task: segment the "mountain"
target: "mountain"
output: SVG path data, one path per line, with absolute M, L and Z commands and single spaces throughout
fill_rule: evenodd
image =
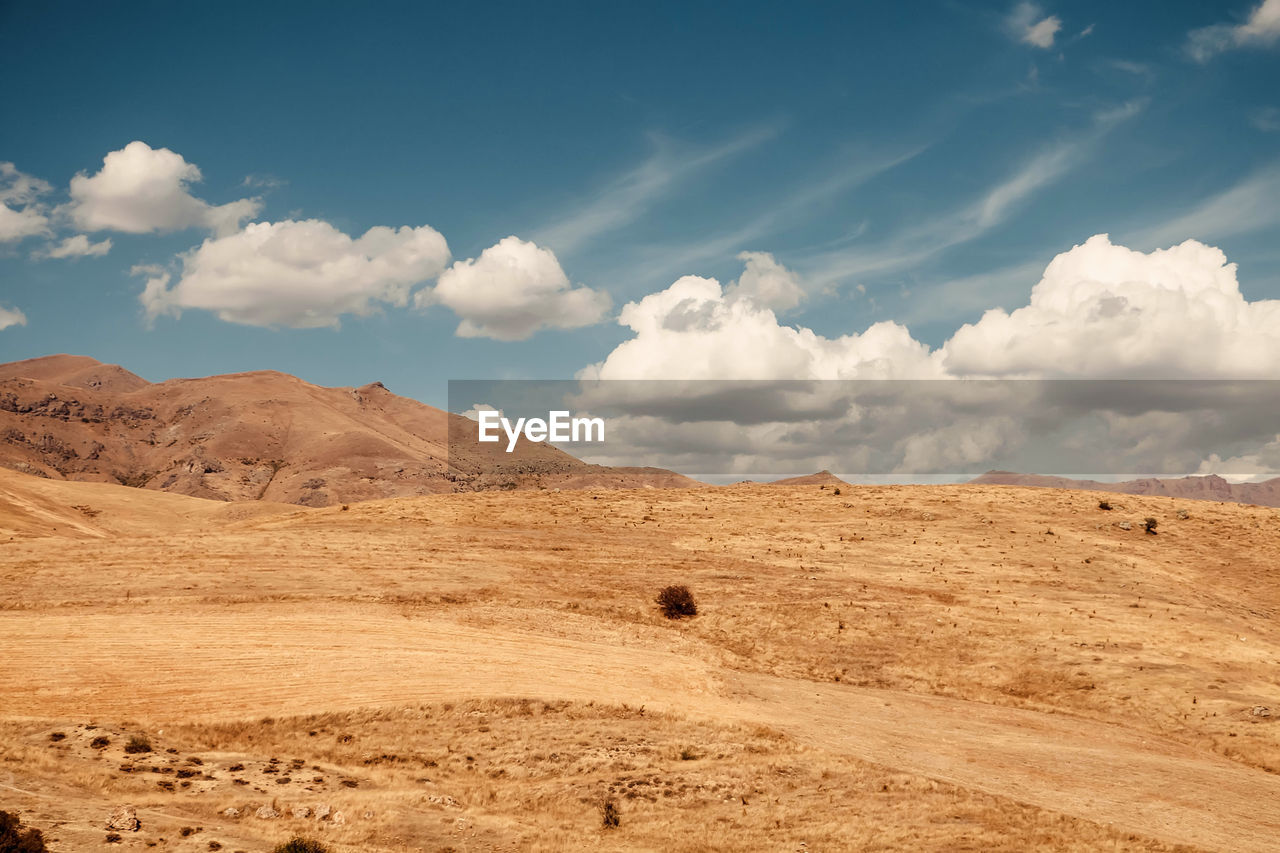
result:
M 0 466 L 52 479 L 108 482 L 225 501 L 262 500 L 317 506 L 379 498 L 486 489 L 676 487 L 698 485 L 697 481 L 662 469 L 591 466 L 549 445 L 522 441 L 510 455 L 500 446 L 448 439 L 474 433 L 473 422 L 391 392 L 377 381 L 357 388 L 323 388 L 284 373 L 263 371 L 152 383 L 122 368 L 80 356 L 58 355 L 0 365 Z
M 847 487 L 851 485 L 837 477 L 829 471 L 825 469 L 819 472 L 808 475 L 786 478 L 770 482 L 769 485 L 832 485 L 838 487 Z
M 1191 476 L 1180 478 L 1147 478 L 1111 483 L 1032 474 L 1022 474 L 1004 471 L 990 471 L 970 481 L 974 484 L 1003 485 L 1103 491 L 1126 494 L 1228 502 L 1280 507 L 1280 478 L 1254 483 L 1231 483 L 1217 475 Z

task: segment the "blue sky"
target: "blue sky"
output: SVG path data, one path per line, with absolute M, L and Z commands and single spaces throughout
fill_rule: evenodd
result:
M 0 360 L 68 351 L 122 364 L 152 380 L 271 367 L 329 386 L 383 380 L 392 390 L 442 406 L 447 378 L 564 378 L 609 360 L 630 342 L 632 370 L 682 371 L 682 359 L 641 353 L 645 331 L 618 323 L 620 310 L 689 276 L 716 279 L 725 293 L 684 294 L 660 319 L 656 349 L 686 348 L 690 375 L 710 376 L 691 305 L 730 311 L 732 282 L 778 325 L 820 342 L 798 369 L 826 376 L 827 343 L 891 320 L 939 359 L 959 328 L 992 308 L 1022 308 L 1051 260 L 1099 234 L 1139 254 L 1196 239 L 1233 262 L 1247 332 L 1264 338 L 1280 288 L 1280 2 L 1247 2 L 670 4 L 0 3 L 0 72 L 6 102 L 0 149 L 11 237 L 0 243 Z M 973 347 L 951 361 L 990 376 L 1030 370 Z M 1108 286 L 1062 316 L 1090 318 L 1120 297 L 1136 312 L 1142 297 Z M 865 338 L 837 375 L 872 375 L 860 366 L 895 356 Z M 268 236 L 297 256 L 334 258 L 313 287 L 306 261 L 286 270 Z M 1000 352 L 1062 321 L 1029 316 Z M 1210 336 L 1194 306 L 1170 334 Z M 1215 276 L 1222 262 L 1188 259 L 1185 276 Z M 1152 263 L 1150 286 L 1168 296 L 1167 263 Z M 1231 354 L 1223 354 L 1221 372 L 1254 375 Z M 376 225 L 402 230 L 348 245 Z M 104 157 L 144 142 L 116 161 L 109 182 Z M 1085 263 L 1079 282 L 1111 281 Z

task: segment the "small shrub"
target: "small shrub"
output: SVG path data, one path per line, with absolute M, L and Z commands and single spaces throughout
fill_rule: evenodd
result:
M 111 844 L 121 843 L 123 839 L 121 835 L 115 832 L 106 834 L 105 838 L 105 842 Z
M 1108 511 L 1113 509 L 1113 508 L 1109 501 L 1101 500 L 1098 504 L 1099 509 Z
M 834 490 L 833 495 L 837 496 L 841 495 L 841 490 L 837 486 Z
M 698 760 L 700 757 L 692 748 L 683 748 L 680 753 L 680 760 L 685 761 L 689 761 Z
M 148 753 L 152 751 L 152 747 L 151 743 L 146 735 L 134 735 L 129 739 L 124 748 L 124 753 L 133 754 Z
M 608 829 L 617 828 L 620 824 L 620 814 L 616 802 L 611 797 L 604 800 L 601 806 L 601 816 L 603 828 Z
M 1144 528 L 1145 532 L 1152 535 L 1156 535 L 1156 528 L 1158 525 L 1158 520 L 1153 517 L 1147 517 L 1144 522 Z
M 54 743 L 60 742 L 66 738 L 66 734 L 60 731 L 51 733 L 49 737 L 50 741 Z
M 0 810 L 0 853 L 47 853 L 47 848 L 40 830 L 33 828 L 22 829 L 20 818 L 15 814 Z
M 697 607 L 692 594 L 688 587 L 683 585 L 669 585 L 661 590 L 656 599 L 664 615 L 669 619 L 678 619 L 695 616 L 697 612 Z
M 307 839 L 300 837 L 294 837 L 293 839 L 274 848 L 272 853 L 329 853 L 329 849 L 319 842 L 314 840 Z
M 110 745 L 110 739 L 106 736 L 100 736 L 102 735 L 96 737 L 91 741 L 90 746 L 95 749 L 103 749 Z

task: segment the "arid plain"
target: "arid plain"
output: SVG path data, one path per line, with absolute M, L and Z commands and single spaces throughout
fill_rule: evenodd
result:
M 60 482 L 0 470 L 0 805 L 44 831 L 52 850 L 264 851 L 295 835 L 320 839 L 334 851 L 621 850 L 1273 850 L 1280 835 L 1280 538 L 1276 508 L 987 485 L 940 487 L 733 486 L 721 488 L 489 492 L 398 498 L 315 509 L 261 502 L 227 503 L 108 484 Z M 652 601 L 666 583 L 688 584 L 701 609 L 693 619 L 665 620 Z M 107 843 L 106 817 L 120 805 L 135 806 L 142 828 Z M 605 829 L 600 807 L 612 800 L 621 823 Z M 152 751 L 125 753 L 130 738 L 146 738 Z M 1156 536 L 1142 531 L 1145 517 L 1159 519 Z

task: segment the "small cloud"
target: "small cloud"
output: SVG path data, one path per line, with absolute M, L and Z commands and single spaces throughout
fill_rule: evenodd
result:
M 264 189 L 268 190 L 277 188 L 283 186 L 287 183 L 285 180 L 272 175 L 247 175 L 242 181 L 241 186 L 250 189 Z
M 1005 21 L 1006 31 L 1014 38 L 1020 42 L 1044 49 L 1053 47 L 1056 35 L 1062 29 L 1062 20 L 1054 15 L 1045 16 L 1040 6 L 1030 2 L 1024 2 L 1016 5 Z
M 27 319 L 21 311 L 15 308 L 12 309 L 0 306 L 0 330 L 17 325 L 26 325 Z
M 206 239 L 202 245 L 180 256 L 181 274 L 172 286 L 168 269 L 150 266 L 134 267 L 133 274 L 148 278 L 139 297 L 150 319 L 191 309 L 211 311 L 224 321 L 246 325 L 303 328 L 337 327 L 343 315 L 367 316 L 383 304 L 406 306 L 412 287 L 438 275 L 449 261 L 449 251 L 444 237 L 429 226 L 392 228 L 378 226 L 357 237 L 350 236 L 321 220 L 252 223 L 231 235 Z
M 154 149 L 142 141 L 135 141 L 105 156 L 102 169 L 94 175 L 78 174 L 70 182 L 71 203 L 66 208 L 72 220 L 84 231 L 111 230 L 136 234 L 180 230 L 191 227 L 206 228 L 221 235 L 233 233 L 242 221 L 255 215 L 261 207 L 259 199 L 245 198 L 216 207 L 190 194 L 188 185 L 202 180 L 201 170 L 177 153 L 165 148 Z
M 1095 24 L 1091 24 L 1087 26 L 1079 33 L 1078 38 L 1084 38 L 1092 34 L 1095 28 Z
M 113 244 L 110 238 L 97 242 L 91 242 L 85 234 L 79 234 L 67 238 L 55 245 L 50 246 L 43 250 L 34 252 L 32 256 L 36 258 L 48 258 L 52 259 L 71 258 L 90 256 L 105 256 L 111 249 Z
M 442 303 L 462 319 L 455 333 L 460 337 L 485 337 L 505 341 L 524 340 L 542 328 L 577 328 L 599 322 L 610 305 L 609 294 L 583 286 L 573 286 L 550 249 L 509 236 L 483 251 L 479 257 L 456 262 L 440 276 L 434 289 L 424 289 L 415 294 L 415 305 L 420 308 Z
M 1257 129 L 1264 132 L 1275 132 L 1280 131 L 1280 110 L 1275 107 L 1266 107 L 1255 112 L 1249 119 L 1251 125 Z
M 1151 66 L 1147 64 L 1128 60 L 1118 59 L 1104 61 L 1103 66 L 1115 70 L 1120 71 L 1138 77 L 1150 78 L 1155 75 Z
M 1241 47 L 1265 47 L 1275 44 L 1280 38 L 1280 0 L 1265 0 L 1254 8 L 1245 22 L 1240 24 L 1221 23 L 1194 30 L 1189 33 L 1186 50 L 1195 61 L 1203 63 L 1220 53 Z
M 38 197 L 50 191 L 51 187 L 48 183 L 19 171 L 11 162 L 0 162 L 0 243 L 19 241 L 30 236 L 45 235 L 49 233 L 49 220 L 46 207 L 38 201 Z

